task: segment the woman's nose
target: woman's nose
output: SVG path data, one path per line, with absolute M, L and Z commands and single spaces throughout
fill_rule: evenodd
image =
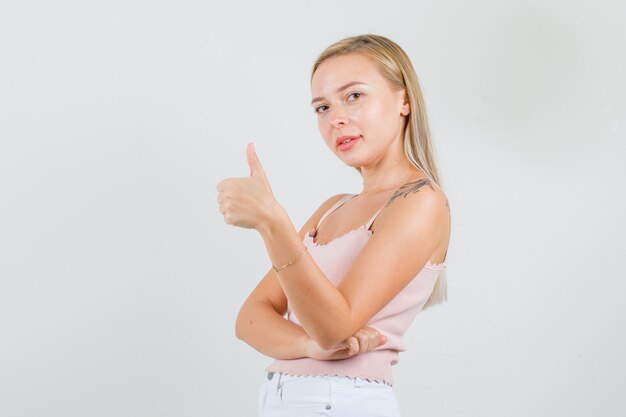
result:
M 348 118 L 344 110 L 342 109 L 335 109 L 331 115 L 330 120 L 333 127 L 339 127 L 344 125 L 348 123 Z

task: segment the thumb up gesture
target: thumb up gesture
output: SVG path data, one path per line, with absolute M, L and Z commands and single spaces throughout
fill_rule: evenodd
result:
M 249 229 L 253 228 L 258 230 L 271 220 L 279 207 L 271 189 L 269 182 L 251 142 L 246 149 L 246 156 L 250 172 L 248 177 L 224 179 L 217 184 L 219 211 L 223 214 L 225 223 Z

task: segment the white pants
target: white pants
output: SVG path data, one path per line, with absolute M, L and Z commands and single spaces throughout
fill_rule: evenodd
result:
M 345 417 L 400 417 L 399 405 L 395 393 L 390 385 L 380 382 L 370 382 L 359 377 L 317 376 L 292 376 L 275 372 L 265 372 L 262 379 L 258 401 L 259 417 L 295 417 L 322 416 Z

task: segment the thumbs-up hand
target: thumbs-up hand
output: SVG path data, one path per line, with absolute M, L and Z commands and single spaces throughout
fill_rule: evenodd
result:
M 219 211 L 224 215 L 225 223 L 245 228 L 253 228 L 257 230 L 272 219 L 279 207 L 271 189 L 269 182 L 254 148 L 253 144 L 249 143 L 246 149 L 246 155 L 250 173 L 248 177 L 238 178 L 231 178 L 220 181 L 217 186 Z

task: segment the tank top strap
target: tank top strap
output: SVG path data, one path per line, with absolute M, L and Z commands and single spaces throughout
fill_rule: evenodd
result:
M 325 212 L 318 222 L 315 230 L 317 230 L 324 219 L 332 212 L 337 209 L 347 201 L 356 195 L 357 194 L 347 194 L 342 197 Z
M 386 200 L 382 207 L 374 214 L 366 224 L 365 226 L 366 230 L 369 230 L 372 224 L 375 220 L 384 207 L 388 204 L 391 199 L 391 196 L 390 198 Z M 395 195 L 395 191 L 393 195 L 392 193 L 392 196 Z
M 385 204 L 385 205 L 378 210 L 370 219 L 366 224 L 365 226 L 366 230 L 369 230 L 372 224 L 378 215 L 387 203 L 386 201 Z

